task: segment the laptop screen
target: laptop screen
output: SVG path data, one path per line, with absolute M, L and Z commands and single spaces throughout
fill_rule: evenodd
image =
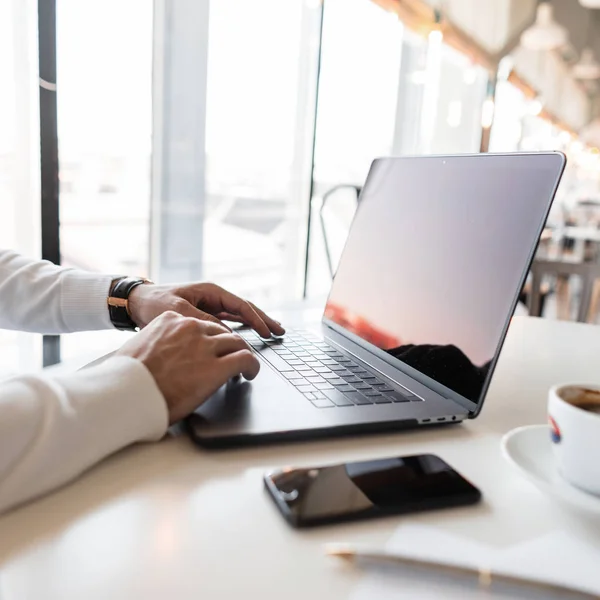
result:
M 461 396 L 476 403 L 480 401 L 503 338 L 564 165 L 564 158 L 558 154 L 494 155 L 378 159 L 372 165 L 331 290 L 324 317 L 365 341 L 376 346 L 423 375 Z

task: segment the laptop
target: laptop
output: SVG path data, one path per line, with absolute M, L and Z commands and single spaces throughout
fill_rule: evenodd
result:
M 318 332 L 291 331 L 281 339 L 262 340 L 251 330 L 240 331 L 260 359 L 262 369 L 255 381 L 231 380 L 186 420 L 192 440 L 203 446 L 229 446 L 371 432 L 398 431 L 407 428 L 455 423 L 479 416 L 504 340 L 567 160 L 562 153 L 551 153 L 493 154 L 382 158 L 373 162 L 334 278 Z

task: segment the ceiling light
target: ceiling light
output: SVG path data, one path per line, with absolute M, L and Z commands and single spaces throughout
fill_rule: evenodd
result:
M 539 116 L 542 112 L 544 105 L 541 99 L 537 98 L 533 100 L 529 104 L 528 108 L 528 112 L 533 116 Z
M 572 70 L 573 76 L 578 79 L 588 80 L 592 79 L 596 79 L 600 77 L 600 63 L 595 59 L 594 54 L 591 48 L 585 48 L 582 53 L 580 60 L 575 64 Z
M 537 13 L 536 22 L 523 33 L 521 37 L 521 42 L 524 47 L 531 50 L 536 51 L 552 50 L 561 46 L 567 42 L 567 33 L 566 29 L 554 21 L 552 6 L 546 2 L 542 2 L 537 8 Z
M 581 5 L 582 6 L 586 8 L 600 8 L 600 0 L 579 0 L 579 1 Z

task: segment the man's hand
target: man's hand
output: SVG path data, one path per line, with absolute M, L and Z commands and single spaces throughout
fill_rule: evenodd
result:
M 214 284 L 208 283 L 179 285 L 139 285 L 131 293 L 129 299 L 129 309 L 132 320 L 142 329 L 163 312 L 171 310 L 184 316 L 217 323 L 222 325 L 221 320 L 226 320 L 241 323 L 253 328 L 261 337 L 268 338 L 272 335 L 282 335 L 286 332 L 281 325 L 251 303 L 242 299 Z
M 141 361 L 151 373 L 166 401 L 171 424 L 183 418 L 192 412 L 230 379 L 241 374 L 247 379 L 254 379 L 259 372 L 260 364 L 243 339 L 219 324 L 187 317 L 169 311 L 164 313 L 122 347 L 116 354 L 135 358 Z

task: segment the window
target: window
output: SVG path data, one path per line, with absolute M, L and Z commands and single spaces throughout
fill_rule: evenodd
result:
M 324 14 L 320 90 L 317 117 L 313 209 L 308 294 L 317 296 L 326 293 L 331 283 L 324 247 L 327 242 L 336 264 L 356 205 L 356 192 L 351 188 L 344 188 L 330 196 L 324 213 L 325 239 L 319 217 L 322 196 L 339 184 L 359 186 L 363 184 L 373 158 L 390 153 L 393 144 L 398 88 L 398 76 L 401 61 L 403 28 L 395 16 L 368 0 L 326 0 Z
M 339 259 L 356 205 L 356 192 L 363 184 L 372 160 L 378 156 L 468 152 L 479 152 L 481 136 L 481 109 L 485 96 L 488 78 L 485 70 L 471 63 L 469 59 L 443 44 L 443 35 L 436 30 L 428 38 L 408 30 L 395 15 L 369 0 L 327 0 L 325 4 L 320 92 L 318 109 L 309 277 L 309 294 L 315 296 L 325 294 L 330 287 L 329 256 L 334 270 Z M 322 195 L 326 195 L 326 206 L 322 209 Z
M 39 127 L 38 83 L 37 70 L 30 67 L 37 64 L 37 15 L 27 2 L 0 2 L 0 79 L 2 86 L 0 97 L 0 210 L 0 239 L 2 248 L 10 248 L 32 257 L 39 255 Z M 41 364 L 41 336 L 0 330 L 0 377 L 20 371 L 33 369 Z
M 107 0 L 91 3 L 78 0 L 57 0 L 57 53 L 58 121 L 60 172 L 60 237 L 63 264 L 96 271 L 149 275 L 149 263 L 152 44 L 152 3 L 145 0 Z
M 267 306 L 301 296 L 312 139 L 312 121 L 320 10 L 319 3 L 302 0 L 221 0 L 210 2 L 206 129 L 206 199 L 203 249 L 204 277 Z

